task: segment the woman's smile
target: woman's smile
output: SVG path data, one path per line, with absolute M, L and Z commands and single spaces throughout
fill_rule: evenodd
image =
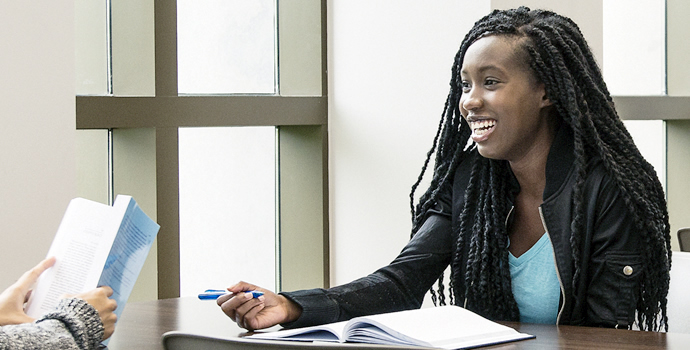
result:
M 467 121 L 472 131 L 471 137 L 474 142 L 479 143 L 486 140 L 493 131 L 496 124 L 496 120 L 492 119 L 480 119 L 476 120 Z

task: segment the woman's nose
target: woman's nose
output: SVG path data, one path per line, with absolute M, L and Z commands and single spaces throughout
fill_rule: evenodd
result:
M 463 94 L 461 101 L 461 107 L 466 110 L 470 111 L 471 110 L 475 110 L 482 107 L 483 103 L 483 100 L 480 95 L 475 89 L 472 89 L 468 92 Z

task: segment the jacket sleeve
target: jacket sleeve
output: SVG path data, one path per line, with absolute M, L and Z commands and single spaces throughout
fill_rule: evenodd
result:
M 86 350 L 98 348 L 104 333 L 104 329 L 97 311 L 82 299 L 73 298 L 61 300 L 57 308 L 53 311 L 43 316 L 35 322 L 16 325 L 11 325 L 0 327 L 0 350 L 11 349 L 15 350 L 30 349 L 75 349 Z
M 288 328 L 294 328 L 346 320 L 359 316 L 410 309 L 419 308 L 427 291 L 448 265 L 452 255 L 452 234 L 449 202 L 439 200 L 435 209 L 431 211 L 416 235 L 412 238 L 393 262 L 369 275 L 346 284 L 328 289 L 315 289 L 280 293 L 301 306 L 302 312 L 300 319 L 282 326 Z

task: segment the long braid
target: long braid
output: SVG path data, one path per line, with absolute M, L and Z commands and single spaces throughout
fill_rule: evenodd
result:
M 459 223 L 453 228 L 457 237 L 456 253 L 451 263 L 451 301 L 494 319 L 517 320 L 520 316 L 512 294 L 507 255 L 507 234 L 504 221 L 509 209 L 506 181 L 507 163 L 480 157 L 468 158 L 474 147 L 466 147 L 471 131 L 459 112 L 459 102 L 462 94 L 460 72 L 466 50 L 478 39 L 488 35 L 505 35 L 519 38 L 536 78 L 543 83 L 549 99 L 553 102 L 556 112 L 573 132 L 576 175 L 573 198 L 573 217 L 570 241 L 574 271 L 573 285 L 575 293 L 582 292 L 575 289 L 583 273 L 580 269 L 582 257 L 588 247 L 583 247 L 585 202 L 584 185 L 590 160 L 598 157 L 619 188 L 637 229 L 641 232 L 644 245 L 642 253 L 645 266 L 637 309 L 638 323 L 641 329 L 653 330 L 668 329 L 666 309 L 671 259 L 670 230 L 664 193 L 653 167 L 643 158 L 618 115 L 600 70 L 578 26 L 571 20 L 551 12 L 522 8 L 511 10 L 495 11 L 478 21 L 464 39 L 456 56 L 451 71 L 450 90 L 434 142 L 410 195 L 414 235 L 425 218 L 425 214 L 436 202 L 439 193 L 451 186 L 456 167 L 465 159 L 474 159 Z M 414 194 L 434 153 L 436 157 L 431 185 L 414 206 Z M 445 303 L 442 275 L 438 282 L 438 292 L 441 304 Z M 432 297 L 436 303 L 436 292 L 431 288 Z

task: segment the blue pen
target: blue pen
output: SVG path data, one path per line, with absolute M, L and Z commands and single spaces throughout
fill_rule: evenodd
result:
M 197 298 L 204 300 L 214 300 L 221 296 L 230 293 L 226 290 L 222 290 L 208 289 L 204 292 L 199 294 Z
M 232 294 L 232 293 L 226 290 L 221 290 L 209 289 L 204 292 L 205 293 L 200 293 L 198 296 L 199 299 L 206 300 L 214 300 L 223 295 L 228 294 Z M 258 291 L 246 291 L 242 293 L 252 293 L 252 298 L 257 298 L 265 293 Z

